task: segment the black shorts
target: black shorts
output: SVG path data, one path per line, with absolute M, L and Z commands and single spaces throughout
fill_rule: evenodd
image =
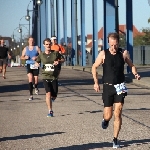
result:
M 58 65 L 58 70 L 62 70 L 61 69 L 62 64 L 60 62 Z
M 8 63 L 8 59 L 6 58 L 4 59 L 0 59 L 0 66 L 3 66 L 4 64 L 7 65 Z
M 58 89 L 58 80 L 47 79 L 43 79 L 43 83 L 46 93 L 51 92 L 51 96 L 56 97 L 57 97 Z
M 120 103 L 118 102 L 123 103 L 124 103 L 124 99 L 127 93 L 122 93 L 118 95 L 114 86 L 115 85 L 103 84 L 103 88 L 102 99 L 103 99 L 104 107 L 108 107 L 113 106 L 114 103 Z
M 32 76 L 38 76 L 39 74 L 39 69 L 30 69 L 30 64 L 27 64 L 26 69 L 27 67 L 27 74 L 30 73 L 34 75 Z

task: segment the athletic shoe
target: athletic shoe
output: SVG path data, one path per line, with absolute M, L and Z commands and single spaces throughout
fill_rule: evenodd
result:
M 117 139 L 113 139 L 113 148 L 117 148 L 115 149 L 120 148 L 120 144 L 119 146 L 118 141 Z
M 61 83 L 59 83 L 57 84 L 61 86 Z
M 51 98 L 51 101 L 54 102 L 56 100 L 53 98 Z
M 102 123 L 102 127 L 103 129 L 107 129 L 108 125 L 109 125 L 109 121 L 105 121 L 103 118 Z
M 7 79 L 5 78 L 7 77 L 3 76 L 2 75 L 3 79 Z
M 32 101 L 33 100 L 33 96 L 30 96 L 29 99 L 29 101 Z
M 51 112 L 46 116 L 49 117 L 53 117 L 53 111 L 49 111 Z
M 39 93 L 39 91 L 36 87 L 35 92 L 35 94 L 38 95 Z

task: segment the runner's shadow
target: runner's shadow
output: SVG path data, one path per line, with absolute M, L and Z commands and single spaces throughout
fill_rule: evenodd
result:
M 132 145 L 132 144 L 136 145 L 134 144 L 139 145 L 146 144 L 150 144 L 150 139 L 139 139 L 141 140 L 137 140 L 125 141 L 120 141 L 122 146 L 123 147 L 128 147 Z
M 80 145 L 75 145 L 64 147 L 55 148 L 52 150 L 85 150 L 94 149 L 103 148 L 107 148 L 112 147 L 112 143 L 106 142 L 102 142 L 104 143 L 91 143 Z M 142 139 L 140 140 L 124 141 L 120 141 L 121 147 L 121 148 L 125 147 L 129 147 L 133 144 L 141 145 L 144 144 L 149 144 L 150 140 L 150 139 Z
M 0 93 L 11 92 L 21 91 L 24 90 L 28 90 L 29 86 L 29 84 L 19 84 L 17 85 L 13 84 L 15 85 L 11 84 L 9 85 L 4 85 L 0 86 Z M 39 82 L 38 84 L 38 88 L 43 88 L 43 82 Z
M 38 137 L 40 137 L 52 135 L 66 133 L 64 132 L 52 132 L 54 133 L 50 133 L 38 134 L 34 134 L 26 135 L 22 135 L 11 137 L 4 137 L 0 138 L 0 142 L 5 141 L 11 141 L 21 139 L 28 139 Z
M 104 143 L 91 143 L 80 145 L 74 145 L 65 147 L 53 148 L 52 150 L 86 150 L 100 148 L 108 147 L 112 147 L 112 143 L 106 142 L 102 142 Z M 48 149 L 50 150 L 52 149 Z

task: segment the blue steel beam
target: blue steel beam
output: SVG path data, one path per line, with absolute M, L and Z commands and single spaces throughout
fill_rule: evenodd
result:
M 85 41 L 85 0 L 80 0 L 81 15 L 81 64 L 82 66 L 86 66 L 86 56 Z
M 127 49 L 129 52 L 131 60 L 133 61 L 133 20 L 132 5 L 132 0 L 126 0 L 126 37 Z M 130 73 L 131 71 L 127 65 L 127 72 Z
M 68 42 L 67 41 L 67 1 L 65 0 L 63 0 L 63 27 L 64 37 L 64 41 L 67 45 Z
M 40 23 L 41 21 L 40 30 L 41 28 L 40 34 L 41 32 L 40 39 L 40 44 L 41 50 L 44 50 L 43 41 L 46 37 L 47 29 L 46 14 L 46 8 L 45 10 L 46 6 L 46 0 L 43 0 L 42 6 L 41 4 L 40 6 L 40 10 L 42 18 L 41 16 L 40 19 Z
M 104 33 L 103 37 L 104 36 L 103 40 L 104 50 L 108 48 L 108 42 L 107 37 L 108 33 L 113 32 L 115 32 L 115 1 L 113 0 L 104 0 Z
M 71 0 L 71 24 L 72 36 L 71 34 L 72 40 L 72 65 L 77 65 L 77 14 L 76 9 L 77 11 L 76 7 L 77 9 L 77 0 Z
M 56 0 L 56 11 L 57 9 L 56 13 L 56 17 L 57 31 L 57 41 L 59 45 L 60 43 L 60 4 L 59 6 L 60 0 Z
M 38 25 L 37 23 L 38 27 L 38 45 L 41 49 L 41 9 L 39 5 L 38 6 Z
M 92 2 L 92 6 L 93 18 L 92 16 L 93 20 L 92 19 L 93 23 L 93 42 L 92 55 L 92 59 L 93 57 L 92 62 L 94 63 L 96 58 L 98 54 L 98 35 L 97 20 L 97 0 L 93 0 Z
M 54 6 L 54 0 L 51 0 L 50 8 L 51 6 L 50 10 L 51 8 L 51 36 L 55 36 L 55 19 Z

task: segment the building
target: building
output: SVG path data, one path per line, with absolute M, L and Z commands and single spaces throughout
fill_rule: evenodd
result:
M 103 46 L 103 27 L 99 30 L 98 35 L 98 51 L 102 50 Z M 89 34 L 88 33 L 87 38 L 86 50 L 90 53 L 92 49 L 92 44 L 93 46 L 92 41 L 92 34 Z M 126 35 L 126 25 L 119 25 L 119 34 Z M 139 35 L 143 35 L 143 33 L 139 32 L 135 26 L 133 24 L 133 37 L 135 37 Z

